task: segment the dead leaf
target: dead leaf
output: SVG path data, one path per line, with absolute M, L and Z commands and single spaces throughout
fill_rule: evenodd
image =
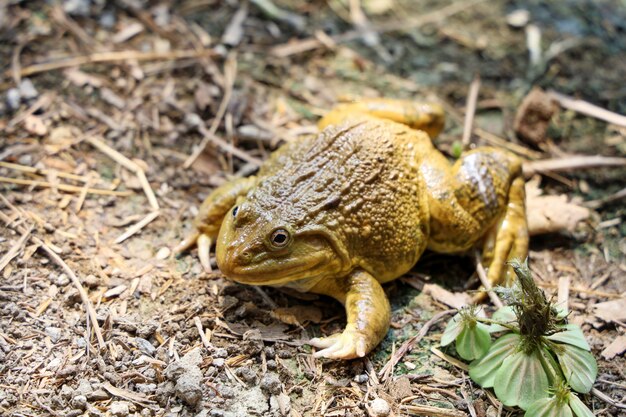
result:
M 546 138 L 546 133 L 551 119 L 555 112 L 558 111 L 558 106 L 554 100 L 546 93 L 541 88 L 535 87 L 531 91 L 524 99 L 518 109 L 514 122 L 514 129 L 518 137 L 533 144 L 541 144 Z
M 607 323 L 615 321 L 624 322 L 626 321 L 626 298 L 619 299 L 595 304 L 593 307 L 595 310 L 595 315 Z
M 423 292 L 430 295 L 433 299 L 446 305 L 450 307 L 459 309 L 471 303 L 471 297 L 466 293 L 454 293 L 447 290 L 436 284 L 425 284 L 423 290 Z
M 111 394 L 118 397 L 140 404 L 152 404 L 156 402 L 148 398 L 141 394 L 123 389 L 115 387 L 108 382 L 104 382 L 101 387 L 103 388 Z
M 298 305 L 300 306 L 296 306 L 285 308 L 276 308 L 270 313 L 272 317 L 283 322 L 284 323 L 292 325 L 303 325 L 309 322 L 318 324 L 322 319 L 322 312 L 319 308 L 312 306 Z
M 529 234 L 534 235 L 564 231 L 573 232 L 579 223 L 590 217 L 590 211 L 588 208 L 569 202 L 567 195 L 555 195 L 543 196 L 537 180 L 534 179 L 526 183 L 526 191 L 527 199 L 526 203 Z
M 601 353 L 601 355 L 605 360 L 609 360 L 615 357 L 615 356 L 623 354 L 626 350 L 626 335 L 620 335 L 607 346 L 605 348 Z

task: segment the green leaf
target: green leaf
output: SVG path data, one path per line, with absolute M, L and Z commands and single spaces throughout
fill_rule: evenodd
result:
M 590 352 L 590 347 L 587 342 L 580 327 L 574 324 L 568 324 L 561 327 L 566 330 L 559 332 L 547 337 L 547 339 L 557 342 L 572 345 Z
M 567 403 L 560 403 L 554 396 L 549 398 L 542 398 L 532 403 L 525 413 L 523 417 L 573 417 L 571 410 Z
M 448 323 L 440 341 L 441 346 L 446 346 L 455 341 L 457 337 L 463 328 L 463 322 L 460 313 L 455 314 Z
M 470 365 L 469 376 L 478 384 L 485 388 L 493 387 L 496 373 L 505 359 L 514 353 L 520 341 L 520 336 L 514 333 L 510 333 L 498 338 L 492 345 L 487 354 L 478 360 L 473 361 Z
M 574 414 L 578 417 L 595 417 L 591 410 L 580 400 L 576 394 L 570 392 L 569 397 L 569 405 Z
M 488 326 L 477 322 L 475 326 L 464 326 L 460 333 L 456 339 L 456 350 L 463 359 L 468 360 L 472 360 L 480 358 L 488 351 L 491 346 L 491 337 L 488 330 Z
M 498 398 L 507 406 L 518 406 L 525 410 L 533 403 L 538 400 L 548 396 L 549 381 L 536 351 L 529 355 L 522 351 L 518 351 L 505 359 L 496 374 L 494 382 L 494 390 Z
M 514 310 L 512 306 L 504 306 L 495 312 L 492 317 L 492 320 L 495 320 L 504 323 L 516 325 L 517 323 L 517 318 L 515 314 Z M 494 323 L 490 325 L 489 330 L 491 333 L 505 331 L 511 331 L 505 327 Z
M 571 388 L 580 393 L 589 393 L 597 376 L 597 364 L 592 354 L 583 349 L 570 345 L 560 345 L 561 349 L 554 349 L 564 375 Z

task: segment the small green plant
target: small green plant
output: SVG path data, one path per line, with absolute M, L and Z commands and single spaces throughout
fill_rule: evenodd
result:
M 592 413 L 573 392 L 589 393 L 597 375 L 597 364 L 579 326 L 567 323 L 567 314 L 549 301 L 534 282 L 527 264 L 513 261 L 511 265 L 518 279 L 513 287 L 496 289 L 507 305 L 494 313 L 491 319 L 480 317 L 480 311 L 475 307 L 464 308 L 449 321 L 441 340 L 441 345 L 446 346 L 454 342 L 460 357 L 471 362 L 469 366 L 469 376 L 483 388 L 493 388 L 497 397 L 507 406 L 518 406 L 526 411 L 525 417 L 592 417 Z M 493 342 L 491 337 L 494 333 L 499 335 Z

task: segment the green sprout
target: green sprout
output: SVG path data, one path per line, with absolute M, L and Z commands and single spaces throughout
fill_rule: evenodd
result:
M 593 415 L 573 392 L 589 393 L 597 375 L 597 364 L 579 326 L 567 323 L 566 314 L 555 306 L 535 284 L 526 262 L 511 261 L 511 266 L 519 279 L 513 287 L 497 289 L 499 293 L 508 304 L 494 313 L 491 319 L 479 317 L 476 307 L 464 308 L 450 320 L 442 336 L 441 345 L 445 346 L 455 342 L 458 354 L 464 359 L 470 361 L 469 374 L 472 379 L 484 388 L 493 388 L 498 399 L 506 406 L 518 406 L 526 411 L 526 417 L 563 417 L 568 416 L 587 417 Z M 490 335 L 494 333 L 499 335 L 493 343 Z

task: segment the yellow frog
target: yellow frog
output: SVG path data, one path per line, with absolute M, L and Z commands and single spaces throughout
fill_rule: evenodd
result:
M 195 220 L 194 232 L 178 246 L 179 252 L 197 243 L 201 264 L 209 266 L 209 248 L 215 241 L 217 265 L 227 278 L 243 284 L 283 286 L 330 296 L 344 304 L 348 317 L 344 332 L 311 340 L 310 344 L 320 349 L 315 356 L 335 359 L 348 359 L 365 356 L 385 337 L 390 323 L 390 305 L 381 285 L 401 276 L 413 267 L 425 249 L 441 253 L 461 253 L 477 246 L 481 246 L 491 285 L 507 282 L 510 271 L 505 262 L 513 257 L 525 259 L 528 248 L 524 187 L 520 160 L 506 151 L 485 147 L 466 152 L 453 166 L 433 145 L 429 136 L 436 136 L 443 127 L 444 118 L 441 106 L 386 99 L 370 99 L 338 106 L 320 120 L 318 136 L 284 145 L 265 162 L 256 176 L 239 179 L 216 189 L 204 201 Z

